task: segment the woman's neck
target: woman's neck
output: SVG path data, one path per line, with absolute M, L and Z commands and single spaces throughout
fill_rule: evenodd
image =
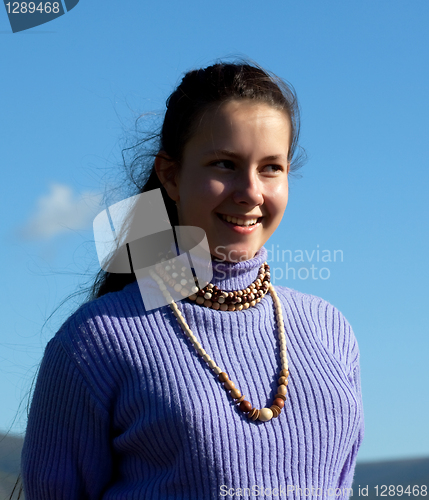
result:
M 212 284 L 217 286 L 221 289 L 227 291 L 239 290 L 248 287 L 257 277 L 260 266 L 267 260 L 267 251 L 263 246 L 252 259 L 238 262 L 234 262 L 220 261 L 215 258 L 212 259 L 213 275 L 211 282 Z

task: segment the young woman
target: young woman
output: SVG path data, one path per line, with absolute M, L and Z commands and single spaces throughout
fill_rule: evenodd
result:
M 363 435 L 363 415 L 360 389 L 359 352 L 354 334 L 342 314 L 324 300 L 283 287 L 271 285 L 265 243 L 279 225 L 288 202 L 288 172 L 295 167 L 299 130 L 298 105 L 292 88 L 253 64 L 219 64 L 186 74 L 178 88 L 169 97 L 158 150 L 148 181 L 138 189 L 140 193 L 161 187 L 171 224 L 200 227 L 205 231 L 213 261 L 213 280 L 202 290 L 192 289 L 189 297 L 177 303 L 169 300 L 168 286 L 180 286 L 178 274 L 164 263 L 145 285 L 151 293 L 164 293 L 169 305 L 146 311 L 135 276 L 102 273 L 92 300 L 80 307 L 64 324 L 47 346 L 33 397 L 22 458 L 22 475 L 27 500 L 211 499 L 228 497 L 349 498 L 356 457 Z

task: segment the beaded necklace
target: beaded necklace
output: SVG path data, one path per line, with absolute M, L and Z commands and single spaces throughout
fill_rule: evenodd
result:
M 189 297 L 188 280 L 184 279 L 183 268 L 180 283 L 174 280 L 179 277 L 174 265 L 157 264 L 155 268 L 157 273 L 150 269 L 150 276 L 155 280 L 177 319 L 184 332 L 197 352 L 212 370 L 241 411 L 246 414 L 248 418 L 254 421 L 258 420 L 264 422 L 268 421 L 279 416 L 286 400 L 289 371 L 286 348 L 285 330 L 280 301 L 270 280 L 269 265 L 265 262 L 260 267 L 258 277 L 247 289 L 231 292 L 222 291 L 216 286 L 210 283 L 202 289 L 197 288 L 196 283 L 190 288 L 193 293 Z M 280 350 L 281 370 L 279 374 L 277 393 L 270 408 L 255 409 L 240 391 L 229 377 L 211 358 L 202 347 L 186 322 L 181 312 L 168 291 L 165 283 L 167 283 L 184 296 L 200 305 L 222 311 L 238 311 L 256 305 L 269 290 L 274 303 Z M 169 274 L 172 269 L 173 273 Z

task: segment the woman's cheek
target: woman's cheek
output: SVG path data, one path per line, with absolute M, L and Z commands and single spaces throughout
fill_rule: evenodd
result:
M 220 203 L 225 192 L 225 188 L 221 183 L 211 181 L 203 184 L 199 185 L 194 192 L 198 191 L 198 197 L 204 200 L 205 204 L 212 206 L 216 206 Z
M 269 196 L 267 204 L 270 204 L 273 208 L 277 208 L 277 210 L 284 210 L 288 202 L 288 191 L 287 187 L 279 186 L 273 190 L 271 196 Z

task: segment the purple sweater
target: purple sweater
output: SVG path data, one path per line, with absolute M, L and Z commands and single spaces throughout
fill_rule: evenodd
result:
M 252 422 L 238 410 L 217 379 L 186 338 L 169 306 L 146 312 L 135 281 L 119 292 L 111 293 L 84 305 L 68 319 L 47 346 L 40 370 L 31 407 L 22 457 L 22 475 L 27 500 L 209 499 L 264 496 L 268 498 L 349 498 L 358 449 L 363 437 L 363 410 L 361 401 L 358 346 L 350 326 L 340 312 L 322 299 L 279 286 L 275 287 L 282 305 L 290 370 L 288 399 L 280 416 L 268 422 Z M 259 409 L 270 405 L 276 392 L 280 362 L 273 301 L 269 293 L 255 307 L 235 312 L 214 311 L 187 300 L 178 303 L 187 322 L 205 350 L 230 377 L 250 402 Z M 260 265 L 268 258 L 263 247 L 253 259 L 235 264 L 215 263 L 213 283 L 226 290 L 243 289 L 255 280 Z

